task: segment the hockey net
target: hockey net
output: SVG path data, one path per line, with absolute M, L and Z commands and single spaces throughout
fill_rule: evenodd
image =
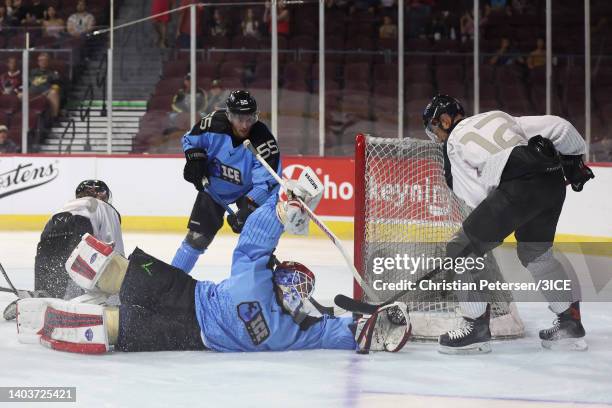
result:
M 462 222 L 470 212 L 470 208 L 449 190 L 445 180 L 442 146 L 433 142 L 414 139 L 388 139 L 357 135 L 355 166 L 356 170 L 355 179 L 355 266 L 371 288 L 375 279 L 387 282 L 400 282 L 404 279 L 414 280 L 428 271 L 422 268 L 411 276 L 403 269 L 385 269 L 383 274 L 373 272 L 373 258 L 392 258 L 399 254 L 414 257 L 444 257 L 446 242 L 460 227 Z M 438 291 L 413 291 L 400 300 L 408 304 L 415 339 L 434 340 L 442 333 L 460 327 L 461 317 L 456 297 L 451 293 L 444 296 Z M 510 293 L 496 295 L 491 306 L 491 334 L 497 338 L 522 337 L 524 329 Z M 492 254 L 486 256 L 486 269 L 494 276 L 502 280 L 498 265 Z M 380 290 L 379 284 L 376 292 L 381 301 L 388 299 L 398 292 L 390 290 Z M 360 287 L 355 283 L 354 298 L 369 300 Z

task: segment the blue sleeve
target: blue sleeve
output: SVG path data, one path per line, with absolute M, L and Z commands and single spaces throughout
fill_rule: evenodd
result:
M 210 144 L 210 133 L 209 132 L 198 134 L 194 134 L 193 128 L 191 131 L 185 134 L 182 138 L 182 143 L 183 151 L 187 151 L 188 149 L 195 148 L 199 148 L 207 150 Z M 199 125 L 194 126 L 194 129 Z
M 356 344 L 353 332 L 349 327 L 353 322 L 352 317 L 331 318 L 328 316 L 324 316 L 324 331 L 321 340 L 321 348 L 326 349 L 343 349 L 356 350 Z
M 232 278 L 237 277 L 241 280 L 249 280 L 258 271 L 269 269 L 265 266 L 269 261 L 270 256 L 276 248 L 280 237 L 284 230 L 283 226 L 277 218 L 275 208 L 277 199 L 277 195 L 271 195 L 267 201 L 252 214 L 248 218 L 239 239 L 237 246 L 234 251 L 231 272 Z M 245 282 L 244 285 L 249 286 L 255 282 Z
M 253 156 L 253 161 L 252 180 L 253 186 L 249 192 L 246 195 L 259 206 L 268 199 L 272 192 L 276 192 L 277 181 L 274 178 L 263 165 L 259 162 L 255 156 Z M 277 174 L 281 175 L 281 170 L 282 168 L 280 158 L 279 160 L 277 170 Z

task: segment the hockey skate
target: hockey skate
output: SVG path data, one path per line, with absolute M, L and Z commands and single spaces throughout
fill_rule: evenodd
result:
M 490 317 L 490 306 L 487 306 L 486 312 L 481 316 L 475 319 L 468 318 L 464 317 L 463 326 L 455 330 L 452 330 L 444 334 L 439 337 L 439 347 L 438 351 L 443 354 L 479 354 L 491 352 L 490 342 L 491 334 L 489 325 Z
M 579 302 L 573 302 L 567 310 L 557 315 L 557 317 L 553 322 L 553 326 L 547 329 L 541 330 L 539 334 L 542 346 L 547 349 L 564 350 L 571 350 L 582 351 L 587 350 L 588 346 L 585 340 L 585 331 L 581 322 Z

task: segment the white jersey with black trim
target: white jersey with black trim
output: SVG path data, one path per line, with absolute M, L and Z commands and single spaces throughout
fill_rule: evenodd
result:
M 63 212 L 70 212 L 71 214 L 85 217 L 89 219 L 92 225 L 93 231 L 93 235 L 97 238 L 105 242 L 115 242 L 115 251 L 125 256 L 124 244 L 122 237 L 119 214 L 113 206 L 101 200 L 91 197 L 83 197 L 72 200 L 66 203 L 63 208 L 55 212 L 55 214 Z
M 551 115 L 514 117 L 502 111 L 490 111 L 466 118 L 459 122 L 449 136 L 447 143 L 447 152 L 451 167 L 453 190 L 457 196 L 465 201 L 470 207 L 475 208 L 494 189 L 499 185 L 501 176 L 513 148 L 519 145 L 526 145 L 531 137 L 539 135 L 551 140 L 559 153 L 565 155 L 580 155 L 585 153 L 585 141 L 572 124 L 563 118 Z

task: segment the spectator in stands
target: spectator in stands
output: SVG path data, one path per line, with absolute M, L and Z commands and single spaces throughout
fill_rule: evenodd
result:
M 470 10 L 466 10 L 463 14 L 460 20 L 460 27 L 461 41 L 466 42 L 473 39 L 474 35 L 474 23 L 473 12 Z
M 407 3 L 408 19 L 407 23 L 408 35 L 411 38 L 423 37 L 428 20 L 431 16 L 433 0 L 409 0 Z
M 60 76 L 58 72 L 49 68 L 49 54 L 44 52 L 39 54 L 37 59 L 38 67 L 30 71 L 30 78 L 29 91 L 32 96 L 40 95 L 41 96 L 45 96 L 49 102 L 51 107 L 51 114 L 53 118 L 58 116 L 60 108 Z
M 45 13 L 48 7 L 39 0 L 33 0 L 28 8 L 28 13 L 30 20 L 34 24 L 41 24 L 45 17 Z
M 244 18 L 241 23 L 242 35 L 244 36 L 259 37 L 260 33 L 259 28 L 259 21 L 255 20 L 254 12 L 252 8 L 247 8 Z
M 190 8 L 186 8 L 182 10 L 177 26 L 176 37 L 176 44 L 177 48 L 190 48 Z M 196 25 L 195 29 L 196 33 L 196 37 L 200 37 L 203 32 L 203 27 L 201 15 L 201 9 L 197 8 L 196 17 Z M 199 2 L 198 0 L 181 0 L 180 7 Z
M 8 139 L 8 129 L 6 125 L 0 125 L 0 153 L 15 153 L 19 151 L 18 147 L 12 140 Z
M 391 16 L 383 16 L 383 23 L 379 29 L 379 39 L 395 39 L 397 36 L 397 27 L 392 20 Z
M 380 8 L 383 15 L 393 15 L 394 10 L 396 6 L 396 0 L 381 0 L 380 3 Z
M 500 47 L 495 53 L 489 60 L 489 64 L 498 66 L 503 65 L 509 65 L 515 63 L 524 64 L 524 59 L 516 54 L 519 52 L 511 46 L 510 40 L 506 37 L 502 37 L 500 41 Z
M 46 16 L 42 24 L 44 32 L 44 36 L 48 37 L 57 38 L 61 37 L 65 32 L 65 25 L 64 20 L 57 15 L 57 12 L 54 6 L 49 6 L 46 12 Z
M 174 113 L 190 112 L 190 89 L 191 85 L 190 74 L 187 74 L 184 78 L 183 87 L 177 91 L 173 98 L 172 103 L 172 109 Z M 202 112 L 205 106 L 206 102 L 206 98 L 204 90 L 200 88 L 196 88 L 196 112 Z
M 527 59 L 527 68 L 532 69 L 542 66 L 546 65 L 546 57 L 545 42 L 543 38 L 539 37 L 536 41 L 536 49 L 530 52 Z
M 95 25 L 95 17 L 90 13 L 86 11 L 86 4 L 85 0 L 79 0 L 76 7 L 76 13 L 70 15 L 67 21 L 67 29 L 68 33 L 74 37 L 80 37 L 92 31 Z
M 222 37 L 227 36 L 228 32 L 228 26 L 226 21 L 220 10 L 216 8 L 213 14 L 213 21 L 211 26 L 210 31 L 211 36 L 218 36 Z
M 13 21 L 12 19 L 9 15 L 7 11 L 7 9 L 5 5 L 0 4 L 0 35 L 6 33 L 7 29 L 13 25 Z
M 13 0 L 12 3 L 12 12 L 10 13 L 13 19 L 15 25 L 21 25 L 22 21 L 25 21 L 27 13 L 27 7 L 23 4 L 22 0 Z
M 211 87 L 207 95 L 206 104 L 203 110 L 204 113 L 209 113 L 214 111 L 225 107 L 225 102 L 229 96 L 229 91 L 223 89 L 221 82 L 217 78 L 211 82 Z
M 0 87 L 1 94 L 6 95 L 10 95 L 12 94 L 21 97 L 22 79 L 22 74 L 18 66 L 17 57 L 9 57 L 7 63 L 7 71 L 3 73 L 0 77 Z
M 156 45 L 160 48 L 167 48 L 167 30 L 168 24 L 170 20 L 170 14 L 164 14 L 153 19 L 153 26 L 157 35 Z M 171 0 L 153 0 L 151 10 L 151 14 L 154 15 L 169 11 L 171 7 Z
M 277 32 L 279 35 L 287 37 L 290 31 L 290 13 L 286 6 L 284 0 L 279 0 L 277 3 Z M 265 3 L 265 9 L 263 17 L 264 23 L 268 24 L 268 32 L 271 32 L 271 12 L 270 10 L 271 4 L 268 0 Z

